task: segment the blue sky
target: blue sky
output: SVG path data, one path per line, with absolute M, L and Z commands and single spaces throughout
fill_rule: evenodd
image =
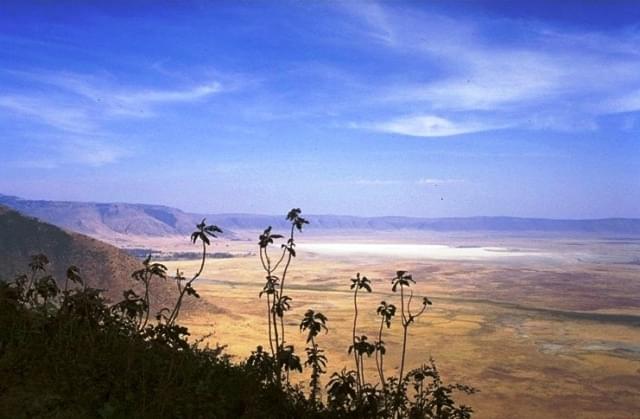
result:
M 20 2 L 0 4 L 0 193 L 46 199 L 161 203 L 193 211 L 280 213 L 295 205 L 310 213 L 429 216 L 505 215 L 565 218 L 640 217 L 640 5 L 636 2 L 514 2 L 504 1 L 374 2 L 338 1 L 156 2 Z

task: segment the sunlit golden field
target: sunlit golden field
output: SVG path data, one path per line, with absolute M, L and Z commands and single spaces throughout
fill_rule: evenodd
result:
M 374 311 L 381 300 L 398 304 L 399 297 L 391 292 L 390 281 L 397 269 L 410 270 L 417 281 L 415 295 L 431 297 L 434 305 L 410 330 L 408 366 L 415 366 L 433 356 L 446 379 L 476 386 L 481 392 L 463 399 L 474 407 L 478 418 L 503 418 L 534 417 L 635 418 L 640 410 L 640 265 L 640 241 L 550 237 L 486 237 L 481 235 L 363 234 L 355 235 L 301 235 L 297 257 L 293 262 L 285 287 L 294 304 L 287 314 L 287 341 L 294 344 L 299 355 L 304 358 L 304 340 L 297 327 L 306 308 L 321 310 L 328 318 L 329 333 L 320 337 L 318 343 L 327 350 L 330 372 L 351 366 L 352 358 L 346 353 L 351 339 L 353 301 L 348 281 L 358 271 L 372 279 L 374 293 L 361 296 L 358 332 L 375 340 L 379 323 Z M 267 346 L 266 300 L 258 298 L 264 276 L 256 254 L 257 246 L 254 239 L 218 242 L 211 249 L 244 255 L 228 259 L 210 259 L 196 287 L 204 299 L 219 308 L 214 312 L 193 313 L 183 320 L 195 337 L 213 333 L 209 341 L 228 345 L 228 353 L 244 359 L 259 344 Z M 399 359 L 401 330 L 398 319 L 384 334 L 388 355 L 385 359 L 387 374 L 395 374 Z M 188 274 L 197 271 L 198 260 L 166 261 L 170 271 L 180 268 Z M 195 249 L 170 240 L 146 245 L 165 251 Z M 367 379 L 376 383 L 375 361 L 368 362 Z M 403 247 L 403 245 L 447 244 L 452 247 Z M 295 378 L 308 380 L 307 374 Z

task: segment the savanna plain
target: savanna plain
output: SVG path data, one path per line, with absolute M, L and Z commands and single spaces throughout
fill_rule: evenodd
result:
M 468 396 L 459 395 L 460 401 L 472 405 L 478 418 L 637 418 L 640 411 L 640 237 L 599 237 L 582 235 L 534 234 L 391 232 L 309 232 L 297 236 L 297 255 L 290 268 L 286 287 L 293 302 L 286 318 L 286 340 L 302 353 L 306 342 L 298 326 L 307 308 L 325 313 L 329 330 L 316 340 L 327 352 L 329 373 L 353 366 L 353 358 L 346 352 L 351 342 L 354 303 L 349 281 L 359 272 L 371 279 L 373 291 L 359 295 L 358 335 L 367 335 L 371 341 L 376 339 L 380 322 L 375 311 L 381 301 L 399 305 L 399 294 L 391 292 L 391 280 L 398 269 L 411 272 L 417 283 L 413 288 L 416 297 L 428 296 L 433 303 L 410 329 L 407 366 L 412 369 L 434 357 L 446 381 L 474 385 L 481 392 Z M 214 242 L 209 251 L 223 257 L 209 258 L 196 287 L 207 308 L 190 314 L 182 322 L 189 327 L 193 338 L 206 337 L 207 343 L 227 345 L 227 353 L 243 360 L 259 345 L 267 346 L 267 301 L 258 297 L 265 280 L 258 256 L 257 231 L 243 231 L 233 238 Z M 129 239 L 118 246 L 151 248 L 171 272 L 179 269 L 188 275 L 198 271 L 200 260 L 187 239 Z M 382 335 L 387 347 L 386 375 L 398 374 L 402 330 L 398 317 Z M 366 380 L 375 384 L 378 379 L 374 358 L 365 359 Z M 309 377 L 299 375 L 292 377 L 304 386 Z

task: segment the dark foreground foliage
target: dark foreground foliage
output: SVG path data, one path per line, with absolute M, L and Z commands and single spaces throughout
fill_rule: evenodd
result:
M 34 288 L 27 289 L 15 283 L 0 283 L 0 416 L 4 418 L 93 418 L 155 417 L 164 418 L 305 417 L 310 411 L 303 398 L 276 385 L 262 382 L 258 372 L 244 364 L 233 364 L 221 354 L 221 348 L 200 347 L 186 343 L 187 330 L 181 326 L 158 324 L 139 330 L 127 313 L 106 305 L 98 290 L 78 287 L 66 292 L 59 291 L 51 280 L 39 280 Z
M 99 290 L 87 287 L 76 267 L 69 268 L 64 282 L 57 282 L 47 271 L 48 259 L 42 255 L 34 256 L 28 273 L 10 282 L 0 282 L 0 418 L 356 418 L 470 418 L 471 409 L 456 404 L 451 397 L 455 391 L 474 392 L 469 386 L 444 384 L 433 361 L 397 377 L 384 378 L 382 371 L 384 345 L 380 336 L 375 345 L 366 342 L 366 336 L 356 337 L 354 320 L 354 345 L 349 349 L 354 352 L 357 370 L 333 373 L 326 386 L 326 405 L 320 394 L 320 376 L 325 373 L 326 359 L 316 340 L 321 332 L 327 332 L 326 316 L 308 309 L 300 324 L 300 331 L 308 334 L 307 360 L 302 362 L 285 340 L 282 318 L 288 307 L 282 287 L 291 258 L 295 256 L 292 226 L 292 232 L 280 261 L 286 260 L 285 274 L 266 289 L 273 334 L 269 350 L 258 347 L 245 362 L 233 363 L 223 352 L 223 347 L 210 348 L 198 340 L 190 344 L 188 330 L 176 322 L 185 296 L 199 297 L 192 285 L 202 272 L 202 266 L 194 277 L 187 279 L 178 271 L 175 276 L 179 297 L 173 309 L 163 308 L 150 317 L 149 285 L 153 280 L 167 280 L 166 267 L 147 258 L 132 277 L 144 289 L 140 296 L 133 290 L 124 291 L 123 301 L 109 305 Z M 288 370 L 303 370 L 303 365 L 312 371 L 308 395 L 288 382 Z M 366 383 L 362 369 L 364 355 L 370 356 L 375 351 L 380 373 L 380 384 Z M 202 242 L 204 264 L 208 239 L 220 230 L 203 222 L 191 239 Z M 422 311 L 413 315 L 408 307 L 405 315 L 403 295 L 402 310 L 405 339 L 407 326 L 423 312 L 428 300 L 424 300 Z M 382 316 L 379 336 L 384 323 L 389 327 L 394 310 L 385 305 L 377 311 Z M 413 280 L 402 271 L 396 279 L 401 289 Z M 297 212 L 291 224 L 299 230 L 305 222 Z M 268 280 L 274 278 L 269 260 L 266 264 Z M 361 287 L 370 290 L 367 280 L 358 276 Z M 281 236 L 269 235 L 265 240 L 276 239 Z

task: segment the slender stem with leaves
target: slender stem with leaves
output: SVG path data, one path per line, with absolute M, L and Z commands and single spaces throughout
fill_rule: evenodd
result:
M 315 339 L 322 330 L 328 331 L 326 324 L 327 318 L 322 313 L 309 309 L 306 313 L 300 325 L 300 330 L 308 332 L 306 343 L 311 345 L 306 348 L 307 358 L 305 365 L 312 368 L 310 383 L 310 398 L 313 404 L 316 404 L 319 391 L 319 383 L 320 376 L 326 372 L 326 367 L 327 359 L 324 354 L 324 350 L 319 349 Z
M 180 312 L 185 294 L 199 298 L 198 294 L 192 285 L 200 276 L 204 269 L 207 252 L 207 248 L 211 243 L 209 237 L 216 238 L 216 233 L 222 233 L 222 231 L 217 225 L 207 225 L 205 218 L 196 226 L 197 230 L 192 233 L 191 240 L 194 245 L 197 241 L 201 241 L 202 245 L 202 255 L 199 269 L 190 280 L 186 280 L 178 270 L 176 277 L 176 283 L 178 288 L 179 294 L 177 301 L 173 309 L 167 319 L 167 325 L 174 325 Z
M 386 303 L 386 301 L 382 301 L 377 309 L 377 313 L 380 317 L 380 324 L 378 332 L 378 339 L 375 345 L 375 354 L 376 366 L 379 374 L 382 390 L 385 391 L 386 386 L 386 382 L 384 374 L 384 356 L 386 353 L 386 349 L 384 341 L 382 339 L 383 329 L 385 325 L 389 329 L 391 325 L 391 321 L 395 315 L 396 309 L 395 305 Z
M 151 254 L 143 262 L 143 267 L 140 269 L 133 272 L 132 277 L 135 280 L 142 283 L 144 289 L 144 293 L 142 299 L 142 306 L 144 310 L 141 314 L 141 318 L 138 327 L 139 330 L 144 329 L 148 323 L 149 319 L 151 305 L 150 298 L 150 294 L 151 282 L 154 277 L 158 277 L 160 279 L 166 279 L 166 275 L 167 267 L 164 265 L 159 263 L 151 262 Z M 141 319 L 143 315 L 145 319 Z
M 308 224 L 307 220 L 301 217 L 301 212 L 300 208 L 294 208 L 287 214 L 286 218 L 291 224 L 289 236 L 285 244 L 281 244 L 279 257 L 273 263 L 269 251 L 269 246 L 273 244 L 275 240 L 285 238 L 279 234 L 273 234 L 271 225 L 259 236 L 259 254 L 261 265 L 265 273 L 265 284 L 259 296 L 266 295 L 267 303 L 268 332 L 269 346 L 272 357 L 275 361 L 276 374 L 278 382 L 283 378 L 287 381 L 288 373 L 286 363 L 293 355 L 293 346 L 285 344 L 285 326 L 284 315 L 290 309 L 292 299 L 285 294 L 284 285 L 292 259 L 296 256 L 294 235 L 296 231 L 301 232 L 303 225 Z M 281 266 L 283 266 L 279 275 L 276 274 Z
M 351 285 L 350 287 L 353 291 L 353 296 L 354 314 L 352 334 L 352 344 L 349 348 L 349 353 L 353 352 L 357 380 L 356 380 L 358 396 L 360 394 L 365 381 L 364 376 L 362 355 L 367 352 L 370 356 L 369 347 L 366 336 L 357 337 L 358 306 L 358 292 L 362 289 L 370 293 L 372 290 L 370 281 L 366 276 L 362 276 L 358 272 L 355 278 L 351 278 Z
M 420 316 L 424 313 L 428 305 L 432 304 L 430 300 L 426 297 L 423 298 L 421 309 L 414 314 L 411 309 L 411 304 L 413 297 L 413 292 L 410 288 L 411 283 L 416 284 L 411 275 L 405 271 L 396 271 L 396 277 L 392 279 L 392 291 L 396 293 L 399 287 L 401 299 L 401 318 L 403 330 L 403 339 L 398 383 L 403 383 L 403 376 L 405 364 L 408 330 L 409 326 Z M 409 289 L 410 293 L 406 302 L 405 300 L 405 288 Z

